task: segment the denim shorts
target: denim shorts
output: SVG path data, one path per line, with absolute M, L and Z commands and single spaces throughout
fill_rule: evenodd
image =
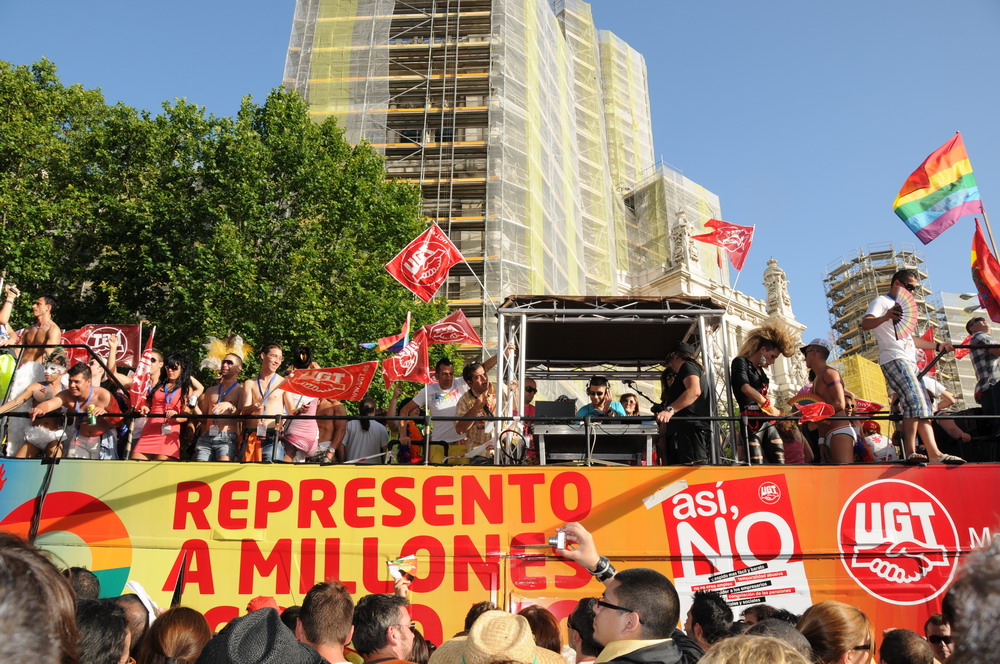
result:
M 198 438 L 195 448 L 195 461 L 204 461 L 217 460 L 223 456 L 227 456 L 231 461 L 235 459 L 237 437 L 235 433 L 221 432 L 213 436 L 210 434 L 203 434 Z

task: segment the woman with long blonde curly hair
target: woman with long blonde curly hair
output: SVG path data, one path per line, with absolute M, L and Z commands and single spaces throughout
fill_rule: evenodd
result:
M 796 336 L 790 327 L 780 319 L 772 318 L 750 332 L 740 347 L 738 355 L 731 363 L 731 389 L 742 414 L 753 416 L 781 414 L 768 397 L 770 380 L 765 372 L 766 367 L 772 366 L 780 354 L 790 358 L 796 350 Z M 755 464 L 769 463 L 784 464 L 784 455 L 782 438 L 771 422 L 759 420 L 749 420 L 741 432 L 742 441 L 746 446 L 750 463 Z

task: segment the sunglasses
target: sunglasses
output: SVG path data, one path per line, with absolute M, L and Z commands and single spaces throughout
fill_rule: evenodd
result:
M 180 365 L 175 363 L 170 363 L 165 365 L 168 370 L 176 370 L 180 369 Z
M 601 391 L 601 392 L 592 391 L 588 391 L 588 396 L 599 397 L 603 397 L 605 393 L 605 392 Z
M 952 642 L 952 637 L 949 635 L 933 635 L 929 636 L 927 640 L 931 643 L 935 645 L 945 644 L 950 645 Z
M 916 290 L 917 286 L 916 284 L 904 283 L 902 284 L 903 288 L 904 288 L 910 292 L 914 292 Z
M 535 393 L 537 392 L 537 388 L 531 387 L 526 387 L 525 390 L 525 392 L 531 393 Z
M 608 602 L 601 598 L 597 599 L 597 605 L 609 609 L 619 611 L 627 613 L 634 613 L 635 611 L 631 609 L 619 606 Z M 640 616 L 639 624 L 644 624 L 644 622 Z
M 861 645 L 853 647 L 851 650 L 858 651 L 868 651 L 870 652 L 872 648 L 872 644 L 868 642 L 868 644 Z
M 233 365 L 234 361 L 229 359 L 225 359 L 220 362 L 221 366 L 229 365 Z

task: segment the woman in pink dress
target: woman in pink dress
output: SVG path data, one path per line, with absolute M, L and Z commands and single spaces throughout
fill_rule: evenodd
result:
M 159 460 L 178 459 L 180 455 L 180 432 L 184 419 L 173 419 L 176 415 L 187 412 L 188 397 L 192 389 L 190 372 L 191 362 L 187 355 L 182 353 L 173 353 L 166 358 L 161 380 L 152 389 L 146 403 L 138 409 L 144 415 L 152 413 L 161 415 L 148 418 L 141 436 L 133 449 L 131 458 L 138 460 Z

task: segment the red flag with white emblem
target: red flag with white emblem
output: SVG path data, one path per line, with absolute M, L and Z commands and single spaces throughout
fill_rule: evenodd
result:
M 297 370 L 282 383 L 281 389 L 287 392 L 317 398 L 324 398 L 355 401 L 362 399 L 366 394 L 378 367 L 377 360 L 364 363 L 331 368 Z
M 386 270 L 403 285 L 425 302 L 429 302 L 444 282 L 451 267 L 465 259 L 448 237 L 435 223 L 434 224 L 410 243 L 385 266 Z
M 394 382 L 403 380 L 428 384 L 433 381 L 429 375 L 427 332 L 422 327 L 405 348 L 398 354 L 387 359 L 382 362 L 383 377 L 387 388 Z
M 710 233 L 693 235 L 692 238 L 706 243 L 715 245 L 725 250 L 731 263 L 735 269 L 742 270 L 748 252 L 752 242 L 755 227 L 738 225 L 711 218 L 704 226 L 713 229 Z
M 129 399 L 134 409 L 142 405 L 146 398 L 150 387 L 151 376 L 150 371 L 153 348 L 153 341 L 156 329 L 154 326 L 148 338 L 144 352 L 132 377 L 132 382 L 129 389 Z
M 482 341 L 473 328 L 463 311 L 459 310 L 433 323 L 424 326 L 423 329 L 427 332 L 428 345 L 452 343 L 461 343 L 482 346 Z

